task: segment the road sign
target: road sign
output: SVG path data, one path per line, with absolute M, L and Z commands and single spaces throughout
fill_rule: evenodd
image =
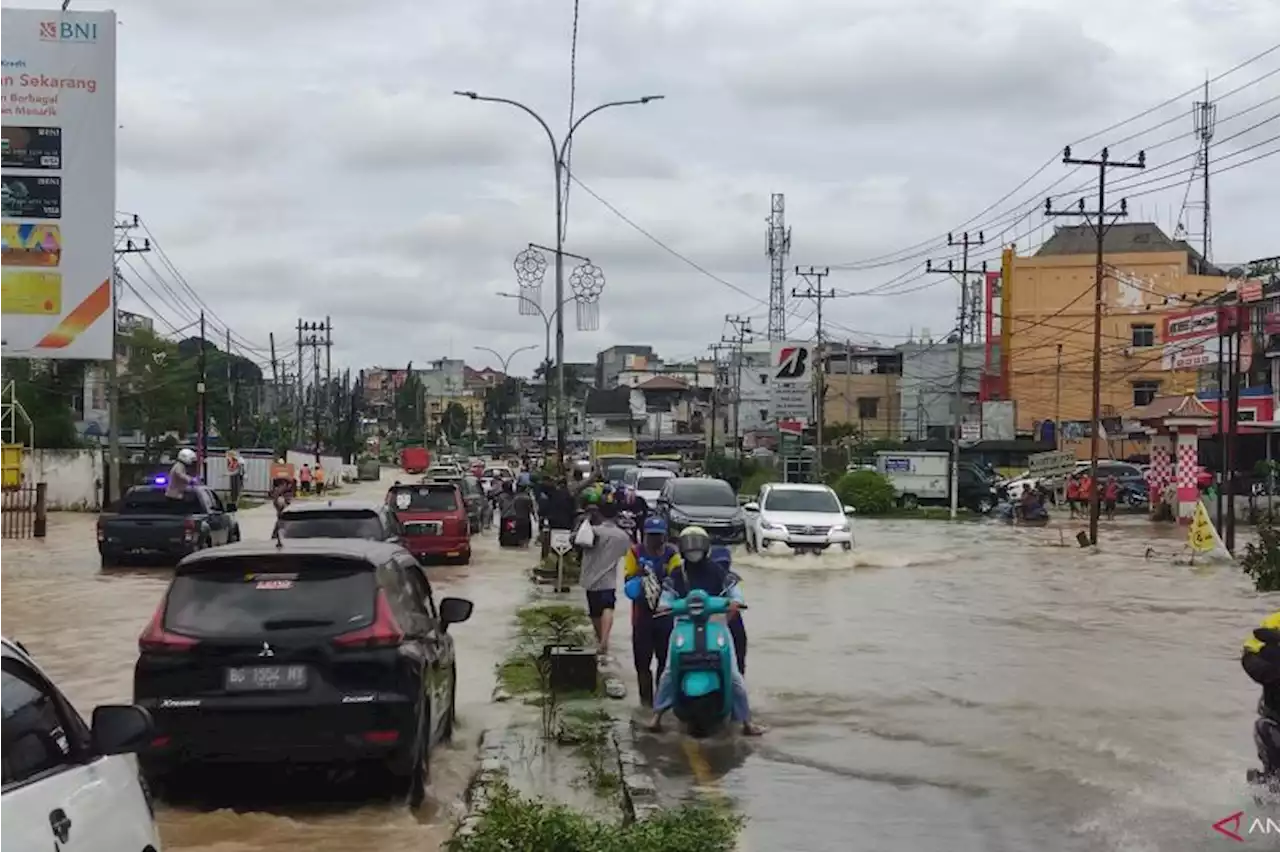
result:
M 549 541 L 550 549 L 559 555 L 563 555 L 573 549 L 572 530 L 556 529 L 550 530 L 550 537 Z
M 772 347 L 769 385 L 774 418 L 780 420 L 795 419 L 810 421 L 813 417 L 813 376 L 814 344 L 807 342 L 775 342 Z
M 1077 462 L 1074 452 L 1068 451 L 1050 451 L 1029 456 L 1029 472 L 1035 477 L 1048 477 L 1064 475 L 1073 471 Z

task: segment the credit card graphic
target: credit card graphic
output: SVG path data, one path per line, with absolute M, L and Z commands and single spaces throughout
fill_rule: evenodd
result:
M 4 126 L 0 151 L 0 160 L 4 168 L 12 168 L 34 170 L 56 170 L 61 168 L 62 146 L 61 148 L 62 129 L 55 127 L 26 127 Z
M 61 178 L 54 176 L 30 176 L 4 175 L 0 187 L 3 202 L 0 206 L 0 215 L 10 218 L 61 219 Z
M 0 313 L 24 315 L 61 315 L 62 282 L 61 273 L 27 270 L 4 269 L 0 276 Z
M 7 222 L 0 225 L 0 261 L 5 266 L 44 267 L 58 267 L 61 255 L 60 225 L 51 223 L 17 223 Z

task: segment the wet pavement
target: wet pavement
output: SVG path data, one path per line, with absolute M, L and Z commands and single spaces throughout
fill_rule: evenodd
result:
M 459 663 L 458 727 L 453 744 L 433 752 L 428 804 L 416 812 L 390 803 L 372 802 L 358 785 L 333 784 L 322 778 L 219 777 L 201 785 L 198 800 L 178 806 L 161 804 L 156 815 L 165 849 L 228 852 L 307 849 L 316 852 L 360 849 L 432 852 L 447 840 L 475 765 L 479 735 L 485 727 L 499 722 L 506 709 L 489 701 L 494 682 L 494 665 L 507 649 L 511 612 L 527 598 L 528 584 L 521 580 L 534 560 L 529 552 L 499 551 L 495 533 L 475 537 L 471 565 L 430 567 L 435 596 L 452 595 L 470 598 L 477 604 L 472 620 L 454 628 Z M 151 617 L 172 572 L 164 568 L 100 572 L 95 540 L 96 514 L 53 513 L 46 540 L 6 542 L 0 557 L 3 567 L 2 610 L 4 635 L 20 640 L 87 718 L 94 705 L 130 700 L 137 638 Z M 268 504 L 240 514 L 243 538 L 265 540 L 270 536 L 275 512 Z M 380 499 L 398 472 L 386 470 L 382 482 L 347 486 L 341 496 Z
M 1083 552 L 1073 542 L 1074 525 L 1032 530 L 1001 525 L 859 520 L 855 554 L 735 554 L 749 604 L 747 678 L 756 714 L 773 729 L 761 740 L 731 738 L 695 744 L 677 734 L 646 735 L 643 749 L 668 777 L 719 789 L 735 801 L 748 818 L 743 848 L 813 852 L 863 850 L 984 850 L 1107 850 L 1111 852 L 1202 850 L 1233 842 L 1211 831 L 1212 823 L 1239 810 L 1257 812 L 1242 779 L 1256 761 L 1251 736 L 1257 690 L 1238 665 L 1240 641 L 1278 601 L 1255 594 L 1236 567 L 1198 568 L 1172 564 L 1186 534 L 1135 518 L 1102 524 L 1100 553 Z M 1275 838 L 1256 838 L 1259 849 Z
M 1237 568 L 1175 565 L 1183 540 L 1178 530 L 1130 518 L 1103 525 L 1101 552 L 1081 551 L 1074 543 L 1075 525 L 1028 529 L 986 524 L 860 520 L 856 552 L 811 556 L 735 554 L 751 609 L 746 615 L 750 643 L 747 677 L 757 715 L 773 728 L 761 741 L 730 737 L 696 744 L 676 733 L 640 736 L 640 747 L 664 775 L 665 794 L 673 800 L 694 785 L 729 795 L 748 817 L 743 849 L 870 850 L 1180 852 L 1232 842 L 1212 832 L 1210 824 L 1239 810 L 1259 814 L 1242 780 L 1255 761 L 1250 730 L 1257 692 L 1237 663 L 1241 639 L 1278 600 L 1255 594 Z M 270 788 L 259 803 L 245 794 L 160 810 L 159 819 L 167 850 L 432 849 L 442 842 L 474 765 L 478 733 L 510 710 L 489 702 L 493 665 L 508 644 L 510 612 L 529 595 L 523 576 L 530 555 L 503 551 L 486 535 L 471 566 L 432 568 L 436 588 L 477 600 L 476 616 L 457 630 L 461 675 L 457 745 L 435 754 L 430 804 L 417 813 L 382 803 L 317 801 L 312 792 Z M 22 640 L 86 713 L 94 704 L 128 699 L 136 641 L 166 584 L 166 571 L 98 572 L 91 514 L 53 517 L 48 541 L 9 543 L 3 553 L 3 631 Z M 245 537 L 265 538 L 271 529 L 271 509 L 265 506 L 242 514 Z M 625 606 L 613 634 L 620 670 L 630 669 Z M 382 485 L 368 483 L 354 493 L 378 497 Z

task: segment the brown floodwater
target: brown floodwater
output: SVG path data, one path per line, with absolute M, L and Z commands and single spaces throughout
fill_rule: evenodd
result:
M 193 799 L 184 798 L 181 805 L 161 804 L 156 815 L 165 849 L 216 852 L 305 849 L 318 852 L 359 849 L 431 852 L 447 840 L 475 765 L 478 738 L 485 726 L 499 722 L 503 707 L 490 703 L 494 666 L 506 647 L 512 611 L 527 598 L 527 585 L 517 579 L 530 567 L 530 552 L 498 550 L 495 534 L 475 538 L 472 564 L 430 568 L 435 594 L 472 598 L 477 607 L 471 621 L 453 628 L 459 662 L 458 726 L 453 744 L 433 752 L 428 802 L 416 812 L 399 805 L 370 799 L 358 784 L 319 777 L 278 777 L 256 771 L 253 778 L 229 773 L 208 778 Z M 4 635 L 21 641 L 87 718 L 95 704 L 130 701 L 137 638 L 152 615 L 172 572 L 166 568 L 100 572 L 96 548 L 94 514 L 54 513 L 46 540 L 6 542 L 0 555 L 2 582 L 0 593 Z M 240 524 L 245 539 L 268 539 L 273 525 L 274 510 L 266 505 L 240 513 Z M 360 483 L 343 495 L 380 499 L 395 473 L 387 470 L 382 483 Z
M 1235 845 L 1211 830 L 1211 823 L 1237 811 L 1260 813 L 1242 779 L 1255 760 L 1250 734 L 1257 691 L 1238 666 L 1239 642 L 1278 599 L 1256 594 L 1237 568 L 1177 565 L 1182 534 L 1135 517 L 1104 524 L 1098 553 L 1078 549 L 1070 522 L 1034 530 L 990 524 L 858 520 L 856 552 L 811 556 L 735 554 L 748 600 L 748 682 L 756 714 L 773 729 L 760 741 L 723 738 L 695 745 L 675 732 L 641 737 L 671 802 L 695 783 L 731 797 L 747 817 L 743 848 L 817 852 L 858 850 L 1188 852 Z M 167 849 L 236 852 L 240 850 L 432 850 L 445 840 L 474 766 L 478 733 L 506 711 L 490 702 L 494 664 L 506 646 L 511 611 L 528 597 L 523 575 L 531 554 L 500 551 L 486 535 L 468 567 L 432 568 L 439 590 L 476 600 L 476 616 L 458 629 L 460 726 L 455 744 L 435 753 L 430 801 L 418 812 L 365 798 L 362 791 L 302 780 L 218 779 L 197 801 L 161 807 L 158 818 Z M 3 551 L 3 630 L 24 643 L 86 714 L 95 703 L 128 700 L 135 643 L 168 580 L 164 570 L 103 574 L 98 570 L 91 515 L 55 515 L 47 541 L 7 543 Z M 272 510 L 263 507 L 242 514 L 245 537 L 269 536 Z M 629 670 L 625 603 L 614 630 L 620 670 Z M 355 492 L 377 497 L 383 484 L 369 483 Z M 1266 848 L 1269 837 L 1238 848 Z
M 988 524 L 857 520 L 858 548 L 852 555 L 736 554 L 750 610 L 745 614 L 749 645 L 746 677 L 757 716 L 773 729 L 761 740 L 719 739 L 692 748 L 676 734 L 649 735 L 644 745 L 675 789 L 682 776 L 731 797 L 747 817 L 744 846 L 753 850 L 952 852 L 1103 850 L 1107 852 L 1191 852 L 1237 845 L 1211 829 L 1212 823 L 1238 811 L 1261 815 L 1243 776 L 1256 761 L 1251 735 L 1258 690 L 1239 667 L 1241 641 L 1280 597 L 1256 594 L 1238 568 L 1174 564 L 1186 533 L 1133 517 L 1103 523 L 1098 553 L 1077 548 L 1073 521 L 1038 530 Z M 1250 838 L 1248 848 L 1278 848 L 1275 836 Z

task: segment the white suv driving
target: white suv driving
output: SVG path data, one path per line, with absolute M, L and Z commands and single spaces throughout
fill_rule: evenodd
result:
M 837 544 L 847 551 L 853 548 L 852 524 L 849 516 L 854 512 L 851 507 L 843 506 L 833 490 L 825 485 L 790 483 L 771 483 L 762 487 L 757 502 L 747 503 L 743 508 L 747 512 L 746 543 L 748 550 L 766 549 L 773 543 L 780 543 L 798 550 L 823 550 Z
M 4 638 L 2 644 L 3 688 L 3 783 L 0 845 L 6 850 L 100 850 L 104 852 L 159 852 L 160 843 L 153 821 L 152 802 L 142 782 L 136 760 L 130 753 L 146 745 L 154 729 L 148 712 L 133 705 L 98 706 L 93 712 L 92 727 L 87 725 L 21 646 Z

